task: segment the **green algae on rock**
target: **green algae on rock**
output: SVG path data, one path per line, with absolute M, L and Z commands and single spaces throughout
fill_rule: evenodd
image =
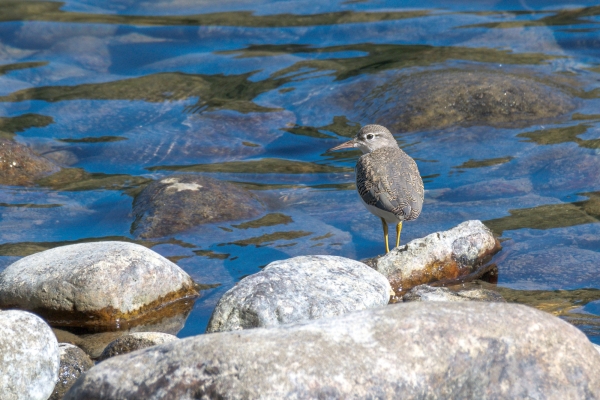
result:
M 475 125 L 510 126 L 559 117 L 571 111 L 575 105 L 574 99 L 559 89 L 529 77 L 485 70 L 460 71 L 454 70 L 437 70 L 401 76 L 394 80 L 390 80 L 371 91 L 360 103 L 364 109 L 363 114 L 372 118 L 376 123 L 389 126 L 392 131 L 399 132 L 433 129 L 440 129 L 454 125 L 470 126 Z

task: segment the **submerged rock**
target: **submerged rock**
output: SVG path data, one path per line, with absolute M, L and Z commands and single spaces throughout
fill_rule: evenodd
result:
M 59 247 L 28 256 L 8 266 L 0 275 L 0 307 L 30 310 L 42 316 L 53 326 L 72 326 L 108 330 L 112 330 L 138 324 L 162 311 L 166 305 L 198 294 L 191 277 L 176 265 L 160 255 L 140 245 L 123 242 L 93 242 Z
M 470 289 L 457 291 L 453 291 L 444 287 L 434 287 L 427 285 L 420 285 L 413 288 L 401 298 L 404 302 L 421 301 L 449 301 L 453 302 L 460 301 L 473 301 L 496 302 L 505 302 L 501 295 L 491 290 L 479 288 Z
M 557 117 L 567 113 L 574 108 L 575 102 L 570 96 L 558 89 L 528 77 L 491 71 L 477 70 L 469 71 L 448 70 L 444 71 L 430 71 L 405 76 L 389 81 L 373 90 L 362 105 L 370 120 L 388 127 L 392 132 L 431 129 L 440 129 L 454 125 L 480 125 L 503 126 Z
M 94 364 L 87 354 L 81 349 L 76 346 L 66 343 L 59 343 L 60 362 L 59 375 L 53 392 L 49 399 L 50 400 L 61 400 L 66 392 L 81 375 L 92 367 L 94 366 Z
M 108 344 L 98 359 L 99 362 L 115 356 L 129 353 L 133 351 L 153 346 L 170 342 L 176 340 L 180 340 L 176 336 L 165 333 L 153 332 L 136 332 L 123 336 Z
M 463 276 L 482 274 L 484 270 L 480 268 L 489 258 L 500 249 L 500 244 L 489 229 L 478 220 L 470 220 L 462 223 L 450 230 L 431 234 L 423 238 L 416 239 L 403 246 L 399 246 L 380 258 L 366 260 L 367 264 L 388 278 L 393 290 L 398 294 L 409 290 L 417 285 L 439 281 L 451 281 Z
M 387 304 L 391 293 L 389 284 L 385 277 L 360 262 L 336 256 L 302 256 L 285 260 L 272 262 L 260 272 L 245 278 L 222 296 L 215 309 L 208 324 L 207 332 L 215 332 L 274 326 L 295 322 L 334 316 Z
M 5 185 L 30 185 L 34 184 L 35 180 L 43 176 L 59 171 L 59 167 L 47 159 L 36 154 L 26 146 L 12 141 L 0 138 L 0 184 Z
M 233 184 L 198 175 L 178 175 L 165 178 L 150 184 L 134 199 L 133 212 L 136 218 L 131 229 L 138 237 L 149 238 L 162 237 L 186 230 L 201 224 L 252 218 L 263 212 L 264 208 L 260 201 L 250 192 Z
M 64 399 L 164 398 L 396 398 L 400 392 L 403 398 L 591 398 L 600 397 L 600 355 L 581 331 L 556 317 L 529 307 L 514 304 L 471 302 L 460 303 L 414 302 L 383 307 L 283 327 L 201 335 L 132 353 L 105 361 L 80 377 Z
M 0 397 L 4 400 L 38 399 L 45 400 L 51 395 L 58 377 L 60 360 L 58 343 L 50 327 L 36 315 L 26 312 L 16 310 L 0 311 Z

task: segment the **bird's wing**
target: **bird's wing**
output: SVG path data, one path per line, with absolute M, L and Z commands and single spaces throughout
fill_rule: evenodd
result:
M 356 181 L 359 194 L 365 203 L 394 214 L 404 220 L 411 220 L 417 218 L 422 208 L 424 193 L 423 184 L 416 163 L 400 149 L 380 149 L 362 156 L 357 163 L 356 170 Z

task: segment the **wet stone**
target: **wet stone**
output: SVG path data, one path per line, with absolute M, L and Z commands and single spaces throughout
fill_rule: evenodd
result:
M 30 310 L 42 316 L 53 326 L 78 327 L 99 330 L 113 330 L 139 324 L 181 301 L 198 295 L 191 277 L 177 266 L 157 253 L 137 244 L 110 241 L 77 244 L 59 247 L 25 257 L 7 267 L 0 275 L 0 307 Z
M 17 310 L 0 311 L 0 397 L 4 400 L 19 400 L 23 399 L 40 400 L 46 400 L 51 395 L 58 377 L 60 360 L 58 343 L 50 327 L 39 317 L 31 313 Z
M 57 383 L 49 400 L 58 400 L 62 399 L 65 393 L 82 374 L 95 365 L 87 354 L 81 349 L 76 346 L 66 343 L 59 343 L 60 365 Z
M 532 192 L 533 187 L 530 179 L 526 178 L 508 180 L 503 178 L 501 179 L 492 179 L 465 185 L 454 188 L 441 195 L 438 199 L 444 201 L 465 201 L 488 200 L 500 198 L 514 197 L 526 195 Z
M 416 239 L 403 246 L 399 246 L 383 256 L 364 261 L 370 266 L 387 277 L 394 291 L 398 294 L 405 292 L 417 285 L 434 282 L 450 282 L 459 278 L 467 276 L 477 277 L 479 273 L 483 274 L 486 269 L 482 267 L 489 258 L 501 248 L 499 243 L 490 230 L 478 220 L 470 220 L 462 223 L 450 230 L 431 234 L 423 238 Z
M 375 123 L 389 127 L 392 132 L 432 129 L 440 129 L 454 125 L 472 126 L 477 125 L 510 126 L 515 123 L 526 124 L 532 121 L 554 118 L 566 114 L 574 108 L 574 100 L 561 90 L 528 77 L 490 71 L 477 70 L 467 71 L 449 70 L 445 71 L 432 71 L 405 76 L 387 82 L 371 91 L 362 105 L 365 114 Z
M 275 326 L 297 322 L 334 316 L 387 304 L 391 293 L 389 284 L 385 277 L 360 262 L 337 256 L 301 256 L 270 263 L 260 272 L 245 278 L 222 296 L 215 309 L 208 324 L 207 332 L 215 332 Z
M 134 199 L 133 212 L 136 218 L 132 226 L 132 232 L 139 237 L 148 238 L 162 237 L 186 230 L 201 224 L 247 219 L 255 217 L 264 211 L 264 206 L 252 193 L 233 184 L 198 175 L 174 175 L 150 184 Z
M 154 332 L 136 332 L 123 336 L 108 344 L 98 359 L 99 362 L 115 356 L 129 353 L 141 349 L 153 346 L 170 342 L 176 340 L 180 340 L 176 336 L 164 333 Z
M 600 398 L 600 355 L 581 331 L 556 317 L 529 307 L 515 304 L 474 302 L 413 302 L 387 306 L 286 326 L 197 336 L 146 349 L 104 361 L 89 371 L 72 386 L 65 399 L 145 398 L 149 400 L 163 398 L 395 398 L 401 393 L 403 398 L 424 398 L 423 392 L 433 399 L 462 398 Z
M 505 302 L 501 295 L 491 290 L 477 288 L 457 291 L 453 291 L 444 287 L 434 287 L 427 285 L 420 285 L 413 288 L 401 298 L 404 302 L 419 301 L 450 301 L 454 302 L 459 301 L 473 301 L 496 302 Z
M 32 185 L 36 179 L 54 172 L 57 172 L 60 168 L 49 160 L 36 154 L 26 146 L 6 139 L 0 139 L 0 184 L 7 185 Z

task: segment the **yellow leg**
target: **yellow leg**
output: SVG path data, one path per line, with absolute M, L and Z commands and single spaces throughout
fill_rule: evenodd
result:
M 385 244 L 386 251 L 386 255 L 390 250 L 389 251 L 388 235 L 388 227 L 386 222 L 385 219 L 381 218 L 382 223 L 383 227 Z
M 399 222 L 396 227 L 396 231 L 397 235 L 396 240 L 396 247 L 398 247 L 400 243 L 400 238 L 402 227 L 402 222 Z

